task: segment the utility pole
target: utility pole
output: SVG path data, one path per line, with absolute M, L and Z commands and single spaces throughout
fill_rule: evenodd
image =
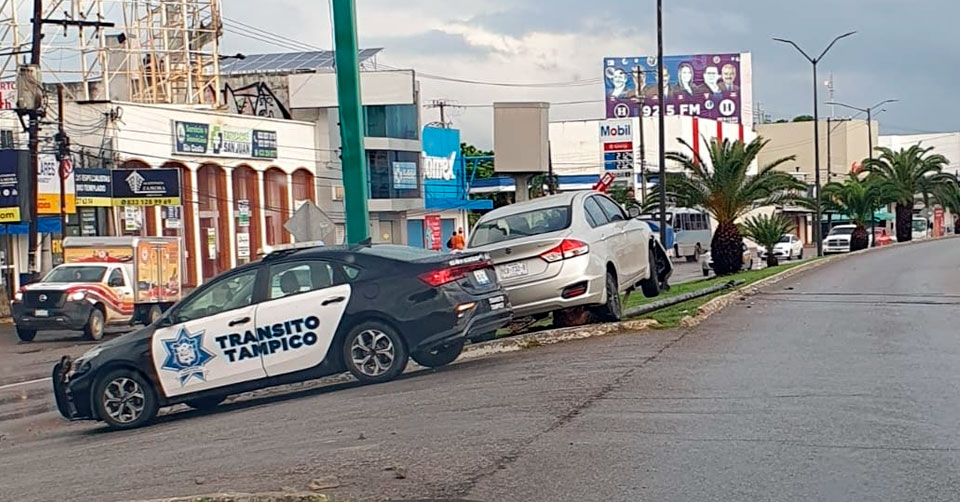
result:
M 436 99 L 425 105 L 425 108 L 434 108 L 439 109 L 440 117 L 440 123 L 442 128 L 448 128 L 450 124 L 447 122 L 446 115 L 446 109 L 457 107 L 453 103 L 445 99 Z
M 641 179 L 640 198 L 641 204 L 644 204 L 646 200 L 646 188 L 647 184 L 646 163 L 645 141 L 644 126 L 644 118 L 642 113 L 640 113 L 638 118 L 639 124 L 639 150 Z
M 28 224 L 28 270 L 31 276 L 31 282 L 35 279 L 35 275 L 39 273 L 40 268 L 38 224 L 38 217 L 36 213 L 38 194 L 38 182 L 39 162 L 38 158 L 39 142 L 39 121 L 41 110 L 37 108 L 29 111 L 29 119 L 28 142 L 31 178 L 30 202 L 33 215 Z M 41 56 L 42 28 L 42 0 L 34 0 L 33 5 L 31 52 L 30 64 L 38 68 L 38 76 Z M 37 84 L 42 88 L 42 81 Z
M 347 240 L 351 244 L 357 244 L 368 239 L 369 230 L 367 170 L 364 145 L 364 120 L 361 105 L 355 0 L 331 0 L 333 16 L 335 52 L 342 151 L 344 192 Z
M 664 95 L 666 84 L 663 77 L 663 39 L 662 35 L 663 29 L 662 0 L 657 0 L 657 44 L 658 80 L 659 136 L 658 140 L 659 146 L 658 156 L 659 166 L 659 206 L 660 216 L 659 221 L 660 241 L 662 245 L 667 246 L 666 233 L 666 173 L 665 166 L 666 162 L 665 153 L 665 124 Z
M 58 95 L 58 132 L 56 137 L 59 185 L 59 211 L 61 230 L 61 263 L 65 263 L 65 258 L 63 250 L 63 241 L 67 235 L 66 232 L 66 215 L 67 211 L 66 192 L 65 186 L 68 173 L 68 166 L 70 162 L 69 155 L 69 141 L 64 129 L 64 86 L 61 82 L 57 87 Z

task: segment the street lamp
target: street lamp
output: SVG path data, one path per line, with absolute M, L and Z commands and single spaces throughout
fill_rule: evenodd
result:
M 831 101 L 826 104 L 840 106 L 867 114 L 868 143 L 869 159 L 873 160 L 874 156 L 874 152 L 872 140 L 872 113 L 873 109 L 878 108 L 886 104 L 898 102 L 898 99 L 888 99 L 866 108 L 861 108 L 838 102 Z M 873 234 L 873 238 L 871 242 L 871 247 L 876 247 L 875 224 L 875 217 L 871 217 L 871 233 Z M 885 109 L 881 109 L 878 113 L 885 111 Z
M 817 256 L 823 256 L 823 249 L 821 235 L 820 166 L 819 159 L 819 123 L 817 91 L 819 82 L 817 78 L 817 65 L 833 46 L 840 39 L 854 35 L 857 31 L 852 31 L 838 36 L 822 51 L 818 57 L 814 58 L 810 56 L 798 45 L 794 42 L 790 40 L 779 38 L 772 38 L 776 41 L 789 44 L 795 48 L 812 64 L 813 72 L 813 93 L 814 115 L 814 140 L 815 184 L 815 213 L 816 223 L 814 226 L 814 237 L 816 241 L 817 249 Z

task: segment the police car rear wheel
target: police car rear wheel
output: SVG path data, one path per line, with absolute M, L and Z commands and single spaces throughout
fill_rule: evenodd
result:
M 432 351 L 425 351 L 413 353 L 411 357 L 414 361 L 422 366 L 433 368 L 440 367 L 450 364 L 458 358 L 462 351 L 464 346 L 464 340 L 460 340 L 451 344 Z
M 158 402 L 153 388 L 145 378 L 138 372 L 126 369 L 119 369 L 110 372 L 99 380 L 96 390 L 96 398 L 95 402 L 99 416 L 109 427 L 117 429 L 130 429 L 142 426 L 154 419 L 158 410 Z
M 408 360 L 408 356 L 405 346 L 397 333 L 390 327 L 378 322 L 365 322 L 352 329 L 345 339 L 344 348 L 344 360 L 349 371 L 360 381 L 366 383 L 376 383 L 391 380 L 403 372 Z

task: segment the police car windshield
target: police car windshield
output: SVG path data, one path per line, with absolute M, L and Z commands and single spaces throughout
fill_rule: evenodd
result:
M 53 283 L 92 282 L 100 282 L 106 271 L 106 267 L 102 266 L 61 266 L 51 270 L 42 282 Z

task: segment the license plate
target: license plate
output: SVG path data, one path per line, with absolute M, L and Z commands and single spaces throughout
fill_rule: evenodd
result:
M 490 307 L 491 311 L 494 311 L 502 309 L 505 307 L 505 299 L 502 295 L 497 297 L 491 298 L 489 299 Z
M 49 316 L 49 314 L 48 310 L 42 309 L 37 309 L 35 312 L 35 316 L 38 317 L 45 317 Z
M 479 285 L 486 285 L 490 283 L 490 280 L 487 274 L 486 270 L 477 270 L 473 272 L 474 278 Z
M 518 262 L 516 263 L 511 263 L 500 266 L 500 274 L 503 279 L 507 279 L 524 276 L 528 274 L 527 264 L 523 262 Z

